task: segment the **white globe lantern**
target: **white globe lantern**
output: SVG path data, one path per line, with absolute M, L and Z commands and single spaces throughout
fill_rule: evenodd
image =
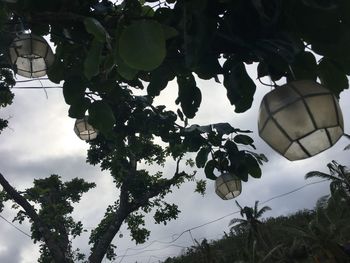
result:
M 239 196 L 242 190 L 241 180 L 237 177 L 234 175 L 230 173 L 223 173 L 216 179 L 215 184 L 215 191 L 218 196 L 225 200 L 228 200 L 236 197 Z
M 88 116 L 86 116 L 82 119 L 77 119 L 74 126 L 74 130 L 76 134 L 81 140 L 88 141 L 92 140 L 96 138 L 98 134 L 98 131 L 92 126 L 88 123 Z
M 315 155 L 329 148 L 337 142 L 344 132 L 344 127 L 342 113 L 338 101 L 332 93 L 321 85 L 313 81 L 307 80 L 302 80 L 289 83 L 277 88 L 264 96 L 260 106 L 258 124 L 259 136 L 275 150 L 291 161 L 304 159 Z
M 12 43 L 9 49 L 9 53 L 11 61 L 11 63 L 17 67 L 17 74 L 21 76 L 31 78 L 35 78 L 45 76 L 49 67 L 53 64 L 54 60 L 54 55 L 51 48 L 43 37 L 24 33 L 15 38 Z

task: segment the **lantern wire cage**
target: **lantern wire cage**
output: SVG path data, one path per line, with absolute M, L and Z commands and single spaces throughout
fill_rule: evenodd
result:
M 86 116 L 82 119 L 77 119 L 74 126 L 74 130 L 76 134 L 81 140 L 88 141 L 92 140 L 96 138 L 98 134 L 98 132 L 93 126 L 88 123 L 88 116 Z
M 263 99 L 260 108 L 258 126 L 260 137 L 274 149 L 285 157 L 290 160 L 299 160 L 311 157 L 329 148 L 335 144 L 344 133 L 344 126 L 342 114 L 338 101 L 332 93 L 321 85 L 313 81 L 304 80 L 302 81 L 295 81 L 281 86 L 267 94 Z
M 232 199 L 240 195 L 242 191 L 242 187 L 241 180 L 236 176 L 230 173 L 223 173 L 216 179 L 215 184 L 215 191 L 218 196 L 223 199 L 226 200 Z
M 17 69 L 17 74 L 24 77 L 32 78 L 36 78 L 41 77 L 46 75 L 49 67 L 53 64 L 54 60 L 54 55 L 51 48 L 47 42 L 43 37 L 39 36 L 29 33 L 22 33 L 14 39 L 9 49 L 9 54 L 11 62 Z

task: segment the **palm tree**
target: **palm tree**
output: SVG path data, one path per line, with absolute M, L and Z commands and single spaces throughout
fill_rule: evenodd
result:
M 228 226 L 232 226 L 231 229 L 232 232 L 240 233 L 241 232 L 247 232 L 248 236 L 247 243 L 249 248 L 252 247 L 254 248 L 256 243 L 261 243 L 267 249 L 267 245 L 262 236 L 260 226 L 263 223 L 259 220 L 263 214 L 272 209 L 268 206 L 265 206 L 260 209 L 258 207 L 259 201 L 255 201 L 254 208 L 245 206 L 244 208 L 236 201 L 237 206 L 240 208 L 240 213 L 243 218 L 232 218 Z M 254 255 L 254 250 L 253 253 Z
M 346 197 L 350 197 L 350 170 L 345 166 L 338 164 L 334 159 L 331 163 L 327 164 L 330 174 L 317 171 L 312 171 L 308 173 L 305 175 L 305 179 L 314 178 L 312 177 L 317 177 L 326 179 L 331 180 L 330 189 L 332 194 L 337 190 L 341 191 Z

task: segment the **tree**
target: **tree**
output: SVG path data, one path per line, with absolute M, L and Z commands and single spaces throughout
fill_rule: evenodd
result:
M 317 171 L 313 171 L 309 172 L 305 175 L 305 179 L 316 177 L 327 179 L 331 181 L 330 187 L 331 193 L 338 191 L 342 192 L 345 196 L 349 198 L 350 192 L 350 172 L 348 168 L 347 167 L 340 164 L 333 160 L 332 162 L 327 164 L 327 166 L 330 172 L 329 174 Z
M 248 236 L 247 240 L 248 248 L 254 247 L 256 242 L 259 244 L 263 245 L 264 248 L 267 248 L 267 246 L 263 236 L 262 235 L 261 226 L 262 222 L 260 219 L 265 212 L 266 212 L 272 209 L 268 206 L 265 206 L 260 209 L 258 207 L 259 201 L 255 201 L 254 208 L 245 206 L 245 207 L 240 206 L 240 204 L 236 201 L 237 206 L 240 208 L 240 212 L 241 216 L 247 219 L 234 218 L 230 221 L 229 226 L 232 226 L 230 231 L 239 232 L 247 232 Z M 252 253 L 255 253 L 254 248 Z
M 68 113 L 71 118 L 82 118 L 88 110 L 90 124 L 100 131 L 98 138 L 90 142 L 88 162 L 110 172 L 120 193 L 119 199 L 107 209 L 105 217 L 91 235 L 92 251 L 88 262 L 100 262 L 106 253 L 111 259 L 113 248 L 111 243 L 123 222 L 127 222 L 136 242 L 143 242 L 150 232 L 143 228 L 143 213 L 155 209 L 155 221 L 159 223 L 175 218 L 179 212 L 174 204 L 163 203 L 162 199 L 172 188 L 194 177 L 180 170 L 180 161 L 187 152 L 197 153 L 196 164 L 198 168 L 203 168 L 207 178 L 215 180 L 217 171 L 235 173 L 242 181 L 248 181 L 248 175 L 259 178 L 261 174 L 260 166 L 265 157 L 241 147 L 247 145 L 255 148 L 253 141 L 244 131 L 223 123 L 201 126 L 189 123 L 196 113 L 201 103 L 201 92 L 194 77 L 222 82 L 227 92 L 227 97 L 237 113 L 244 112 L 251 107 L 256 87 L 246 71 L 245 64 L 258 63 L 258 78 L 270 76 L 273 82 L 285 77 L 289 81 L 296 79 L 318 79 L 336 95 L 348 87 L 347 76 L 350 72 L 349 26 L 350 20 L 350 4 L 345 0 L 324 1 L 310 0 L 235 1 L 225 0 L 210 1 L 206 0 L 128 0 L 113 2 L 106 0 L 59 0 L 55 1 L 27 0 L 2 0 L 0 4 L 0 98 L 2 107 L 11 103 L 13 96 L 11 89 L 15 83 L 12 76 L 17 70 L 8 58 L 8 49 L 17 34 L 28 32 L 42 36 L 48 36 L 55 47 L 55 61 L 46 74 L 53 83 L 63 83 L 63 93 L 66 103 L 71 106 Z M 19 204 L 23 212 L 33 223 L 32 238 L 37 234 L 40 241 L 45 243 L 49 256 L 56 262 L 70 262 L 67 246 L 56 245 L 57 233 L 62 233 L 56 224 L 52 230 L 41 213 L 49 203 L 34 199 L 27 192 L 21 193 L 9 184 L 4 176 L 0 176 L 0 183 L 4 189 L 4 201 L 11 200 Z M 177 112 L 167 110 L 165 106 L 154 106 L 154 99 L 175 78 L 178 85 Z M 172 157 L 177 164 L 173 177 L 167 180 L 162 173 L 151 174 L 145 170 L 138 169 L 137 163 L 143 162 L 161 166 L 167 157 Z M 42 211 L 37 212 L 29 202 L 40 202 Z M 74 187 L 79 195 L 89 189 L 82 189 L 83 183 Z M 144 89 L 148 92 L 143 96 L 135 95 L 135 90 Z M 7 127 L 7 120 L 1 120 L 0 129 Z M 61 210 L 60 218 L 67 218 L 67 213 Z M 49 189 L 49 178 L 42 183 Z M 65 192 L 57 191 L 61 201 Z M 322 57 L 316 62 L 315 53 Z M 163 144 L 157 144 L 155 139 L 160 139 Z M 57 179 L 57 184 L 62 185 L 66 184 Z M 198 189 L 203 191 L 203 181 Z

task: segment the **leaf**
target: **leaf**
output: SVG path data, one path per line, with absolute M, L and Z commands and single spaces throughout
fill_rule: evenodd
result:
M 199 89 L 196 85 L 195 79 L 194 78 L 192 74 L 191 75 L 183 76 L 177 76 L 178 87 L 179 89 L 178 93 L 178 97 L 176 100 L 176 104 L 180 103 L 184 114 L 185 114 L 187 118 L 193 118 L 198 110 L 199 107 L 201 103 L 202 97 L 201 93 Z
M 110 38 L 108 33 L 102 25 L 97 19 L 90 17 L 88 17 L 84 19 L 84 24 L 87 31 L 89 33 L 93 35 L 95 39 L 96 39 L 100 42 L 104 43 L 105 42 Z
M 150 82 L 147 88 L 147 91 L 148 95 L 153 96 L 158 96 L 162 90 L 166 88 L 167 85 L 170 80 L 174 79 L 175 76 L 170 64 L 169 66 L 166 62 L 159 67 L 152 71 L 150 77 Z
M 166 40 L 170 39 L 178 35 L 179 34 L 177 30 L 173 27 L 163 24 L 162 23 L 163 33 L 164 31 L 164 36 Z
M 68 113 L 69 117 L 73 118 L 80 119 L 84 118 L 85 114 L 85 113 L 89 107 L 91 103 L 89 99 L 88 98 L 84 98 L 80 103 L 76 103 L 70 106 Z
M 78 76 L 71 76 L 66 79 L 63 85 L 63 93 L 65 101 L 67 104 L 72 105 L 81 102 L 85 95 L 86 84 L 82 77 Z
M 347 77 L 343 71 L 332 61 L 330 59 L 324 58 L 323 58 L 321 62 L 319 64 L 317 70 L 318 68 L 318 74 L 322 84 L 328 89 L 335 95 L 339 98 L 339 94 L 345 89 L 348 89 L 349 85 Z
M 248 154 L 245 157 L 246 166 L 249 174 L 253 177 L 256 178 L 260 178 L 261 176 L 261 170 L 259 165 L 257 161 L 252 155 Z
M 217 124 L 213 124 L 213 128 L 217 130 L 218 133 L 227 135 L 232 133 L 236 131 L 229 123 L 215 123 Z
M 139 20 L 134 22 L 123 30 L 119 39 L 119 54 L 126 64 L 135 69 L 149 71 L 153 70 L 159 66 L 164 60 L 166 53 L 164 32 L 161 24 L 153 20 Z
M 246 135 L 243 135 L 239 134 L 234 137 L 234 141 L 237 143 L 243 144 L 246 145 L 252 145 L 254 141 L 252 138 Z
M 98 38 L 94 38 L 92 42 L 89 50 L 84 62 L 84 74 L 87 78 L 89 80 L 93 77 L 99 74 L 99 63 L 102 50 L 103 46 L 103 44 L 96 39 Z
M 213 160 L 209 160 L 211 161 L 208 161 L 206 165 L 204 170 L 205 172 L 206 178 L 213 180 L 215 180 L 218 178 L 214 175 L 213 171 L 214 173 L 215 165 L 215 161 Z
M 198 153 L 196 157 L 196 164 L 198 168 L 202 168 L 204 167 L 206 162 L 207 162 L 208 156 L 208 155 L 210 152 L 210 148 L 208 147 L 202 147 Z
M 124 79 L 129 80 L 133 80 L 136 76 L 139 71 L 130 67 L 121 59 L 117 61 L 117 71 Z
M 256 86 L 252 80 L 248 75 L 245 68 L 244 64 L 242 62 L 231 60 L 227 60 L 224 65 L 224 85 L 227 90 L 227 96 L 231 104 L 235 106 L 235 112 L 240 113 L 244 112 L 250 108 L 252 104 Z
M 54 83 L 59 84 L 65 78 L 64 73 L 64 65 L 59 59 L 55 59 L 54 63 L 48 68 L 47 75 L 50 81 Z
M 289 81 L 296 80 L 312 80 L 316 81 L 317 77 L 317 64 L 315 56 L 310 52 L 302 52 L 296 56 L 294 61 L 291 65 L 292 75 L 290 72 L 289 78 L 288 76 Z
M 104 133 L 108 133 L 113 127 L 116 121 L 112 110 L 109 105 L 105 102 L 101 100 L 100 101 L 96 101 L 91 104 L 88 110 L 89 112 L 89 123 L 94 127 Z
M 234 155 L 238 152 L 238 148 L 236 144 L 230 140 L 227 140 L 225 144 L 225 148 L 230 158 L 232 156 L 230 155 Z M 234 158 L 233 156 L 232 158 Z

